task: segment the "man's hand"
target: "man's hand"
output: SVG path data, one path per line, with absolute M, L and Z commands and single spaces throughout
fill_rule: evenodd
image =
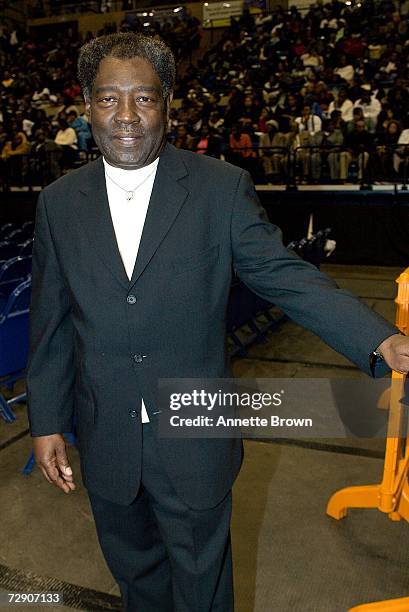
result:
M 36 462 L 48 482 L 60 488 L 66 493 L 68 493 L 77 487 L 73 481 L 72 471 L 68 460 L 64 438 L 61 434 L 53 434 L 53 435 L 33 437 L 33 446 Z
M 376 350 L 378 352 L 382 355 L 385 361 L 391 369 L 404 374 L 409 372 L 409 335 L 408 337 L 398 334 L 394 334 L 383 341 Z

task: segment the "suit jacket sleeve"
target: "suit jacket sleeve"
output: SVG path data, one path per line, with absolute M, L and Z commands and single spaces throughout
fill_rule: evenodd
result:
M 48 220 L 45 196 L 43 191 L 39 198 L 36 214 L 32 277 L 32 293 L 30 311 L 30 335 L 29 356 L 26 381 L 29 422 L 32 436 L 50 435 L 56 433 L 70 432 L 72 428 L 73 400 L 73 391 L 75 375 L 74 354 L 74 331 L 70 315 L 71 308 L 69 292 L 65 284 L 57 256 Z
M 290 316 L 293 320 L 317 334 L 328 344 L 351 360 L 362 370 L 369 374 L 369 355 L 385 339 L 399 330 L 369 308 L 357 297 L 348 291 L 339 288 L 333 280 L 299 257 L 293 252 L 284 247 L 279 229 L 268 221 L 266 214 L 259 201 L 249 174 L 243 171 L 238 182 L 231 222 L 231 235 L 233 254 L 233 263 L 236 273 L 249 288 L 261 297 L 274 303 Z M 387 372 L 387 367 L 376 371 L 376 377 Z

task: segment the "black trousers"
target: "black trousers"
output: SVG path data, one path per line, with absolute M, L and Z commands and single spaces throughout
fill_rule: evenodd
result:
M 101 548 L 107 563 L 120 588 L 125 612 L 234 612 L 230 533 L 231 493 L 215 508 L 204 510 L 193 510 L 178 498 L 160 460 L 156 439 L 149 424 L 143 424 L 143 455 L 141 485 L 137 496 L 130 506 L 122 506 L 103 499 L 88 491 Z

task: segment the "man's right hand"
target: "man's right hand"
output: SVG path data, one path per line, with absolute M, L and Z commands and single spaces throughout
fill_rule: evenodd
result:
M 67 493 L 77 488 L 73 480 L 72 470 L 69 464 L 66 449 L 65 440 L 61 434 L 51 434 L 53 435 L 33 437 L 33 448 L 36 462 L 41 471 L 48 482 L 58 487 Z

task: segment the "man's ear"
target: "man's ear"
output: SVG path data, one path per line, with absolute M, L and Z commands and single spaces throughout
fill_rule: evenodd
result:
M 89 97 L 85 96 L 84 95 L 85 113 L 89 122 L 90 124 L 91 122 L 91 102 Z
M 165 99 L 165 110 L 167 118 L 169 118 L 169 114 L 173 98 L 173 91 L 170 91 L 167 95 Z

